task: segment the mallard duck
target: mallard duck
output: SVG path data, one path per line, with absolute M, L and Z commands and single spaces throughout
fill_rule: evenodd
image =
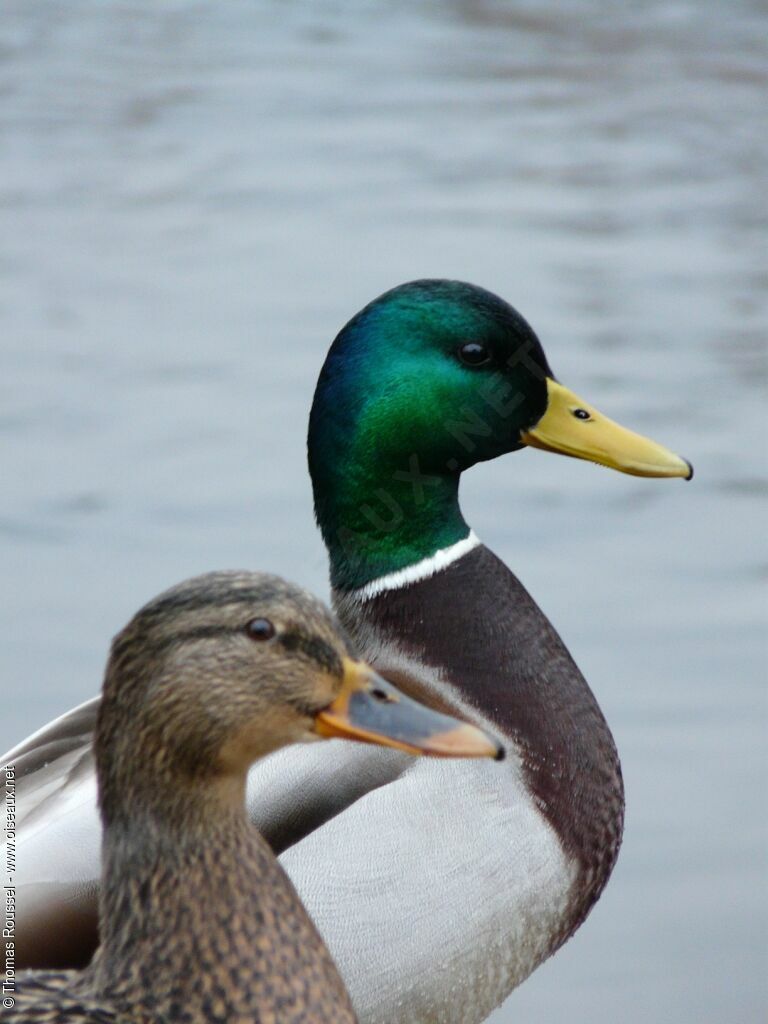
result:
M 511 754 L 504 764 L 410 763 L 397 752 L 347 747 L 322 761 L 311 746 L 283 750 L 250 772 L 249 813 L 280 856 L 339 965 L 362 1021 L 478 1023 L 575 931 L 599 896 L 615 863 L 623 831 L 623 787 L 615 744 L 594 696 L 555 630 L 514 575 L 480 542 L 462 516 L 458 499 L 460 474 L 476 463 L 529 446 L 585 459 L 637 476 L 691 478 L 691 465 L 674 453 L 615 424 L 555 379 L 535 332 L 508 303 L 481 288 L 455 281 L 415 281 L 385 293 L 358 313 L 336 337 L 321 373 L 310 416 L 308 450 L 317 519 L 328 550 L 336 613 L 380 672 L 437 709 L 452 710 L 501 732 Z M 37 733 L 14 752 L 22 809 L 17 858 L 25 884 L 19 887 L 19 954 L 27 963 L 70 963 L 93 948 L 98 850 L 90 740 L 96 702 L 90 702 Z
M 181 583 L 146 605 L 115 639 L 107 666 L 94 743 L 103 836 L 99 950 L 85 972 L 27 973 L 20 978 L 14 1006 L 3 1019 L 17 1022 L 168 1021 L 233 1024 L 258 1022 L 350 1024 L 356 1019 L 344 985 L 323 942 L 267 843 L 246 817 L 245 792 L 249 765 L 286 745 L 320 737 L 342 737 L 417 753 L 501 758 L 502 745 L 477 728 L 418 705 L 358 660 L 326 607 L 305 592 L 274 576 L 250 573 L 212 573 Z

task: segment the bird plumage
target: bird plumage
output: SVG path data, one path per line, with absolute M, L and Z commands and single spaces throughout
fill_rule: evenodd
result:
M 499 297 L 461 281 L 414 281 L 386 293 L 361 310 L 337 335 L 321 372 L 310 417 L 308 446 L 316 515 L 329 553 L 334 602 L 343 623 L 369 659 L 416 697 L 502 730 L 511 752 L 504 765 L 411 763 L 393 751 L 341 750 L 322 764 L 311 747 L 273 753 L 250 773 L 249 812 L 275 848 L 341 968 L 362 1021 L 476 1024 L 577 928 L 603 889 L 619 851 L 624 797 L 616 748 L 596 700 L 556 632 L 513 574 L 473 538 L 459 506 L 460 474 L 474 464 L 529 445 L 589 460 L 636 475 L 691 477 L 691 466 L 671 452 L 614 424 L 555 380 L 538 338 L 524 319 Z M 21 825 L 28 847 L 28 908 L 22 929 L 31 956 L 41 952 L 63 902 L 85 910 L 94 900 L 92 793 L 88 779 L 87 728 L 75 741 L 58 739 L 71 728 L 66 718 L 22 756 L 35 760 L 35 746 L 71 745 L 61 762 L 23 777 L 35 826 Z M 43 835 L 68 863 L 40 850 Z M 67 853 L 74 832 L 81 838 L 78 853 Z

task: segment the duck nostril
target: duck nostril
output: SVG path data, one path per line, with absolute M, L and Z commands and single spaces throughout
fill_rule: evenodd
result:
M 390 695 L 386 691 L 379 687 L 375 687 L 370 690 L 371 696 L 375 699 L 379 701 L 386 702 L 390 701 Z
M 572 415 L 582 420 L 590 420 L 590 413 L 586 410 L 582 408 L 577 408 L 572 411 Z

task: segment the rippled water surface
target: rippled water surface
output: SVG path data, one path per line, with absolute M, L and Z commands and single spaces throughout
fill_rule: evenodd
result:
M 358 2 L 6 2 L 0 22 L 0 512 L 2 748 L 98 689 L 108 638 L 146 598 L 184 576 L 215 567 L 271 568 L 326 594 L 326 558 L 312 519 L 304 452 L 306 417 L 317 371 L 334 332 L 366 301 L 397 282 L 420 276 L 463 277 L 502 293 L 532 321 L 560 378 L 607 412 L 684 453 L 696 464 L 695 481 L 643 481 L 530 450 L 475 469 L 462 486 L 465 509 L 477 532 L 516 570 L 556 624 L 601 700 L 622 754 L 628 793 L 627 839 L 614 878 L 587 924 L 572 942 L 509 999 L 493 1021 L 748 1024 L 765 1013 L 766 940 L 764 538 L 758 515 L 765 489 L 766 81 L 768 22 L 764 6 L 744 3 Z

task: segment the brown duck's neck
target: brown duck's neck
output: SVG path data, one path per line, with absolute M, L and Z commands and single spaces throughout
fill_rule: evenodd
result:
M 129 804 L 105 814 L 102 890 L 100 912 L 101 945 L 83 979 L 87 988 L 131 1020 L 164 1020 L 203 1024 L 220 1020 L 232 1024 L 253 1024 L 258 1020 L 275 1019 L 284 1024 L 299 1024 L 310 1019 L 318 1024 L 354 1024 L 355 1018 L 345 987 L 324 944 L 269 846 L 247 819 L 244 810 L 244 777 L 241 786 L 178 787 L 155 801 L 136 804 L 136 812 L 128 818 Z
M 214 819 L 189 818 L 183 830 L 175 817 L 163 822 L 147 814 L 127 828 L 117 821 L 105 831 L 100 922 L 101 946 L 89 970 L 91 985 L 124 1012 L 143 1012 L 161 1019 L 252 1021 L 257 993 L 253 986 L 255 961 L 269 971 L 269 957 L 263 950 L 265 896 L 282 874 L 267 845 L 247 821 L 241 806 L 238 810 L 223 805 Z

